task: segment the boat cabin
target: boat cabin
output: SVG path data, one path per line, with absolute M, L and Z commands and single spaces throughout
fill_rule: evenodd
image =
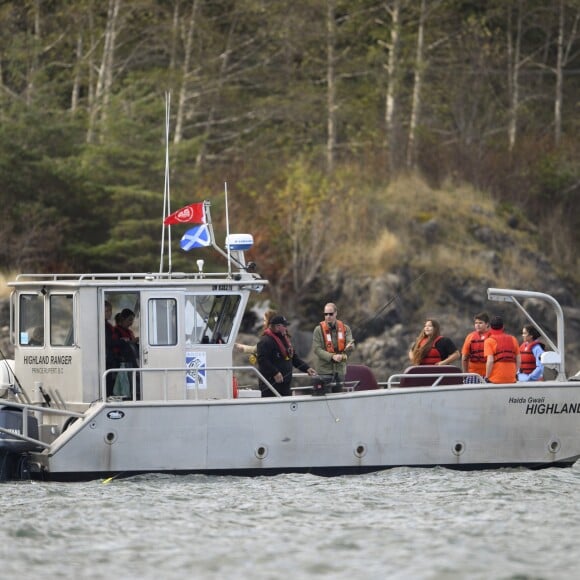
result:
M 81 410 L 94 401 L 110 399 L 112 385 L 123 364 L 118 363 L 112 369 L 106 330 L 105 309 L 107 303 L 111 305 L 113 316 L 127 308 L 135 314 L 132 329 L 136 339 L 134 364 L 126 371 L 131 387 L 129 399 L 146 401 L 227 398 L 232 396 L 233 383 L 232 368 L 234 344 L 251 291 L 260 291 L 266 282 L 257 275 L 241 270 L 235 273 L 206 274 L 201 271 L 194 274 L 150 274 L 21 275 L 12 283 L 11 310 L 11 331 L 15 347 L 15 375 L 33 403 L 47 404 L 47 396 L 54 405 Z

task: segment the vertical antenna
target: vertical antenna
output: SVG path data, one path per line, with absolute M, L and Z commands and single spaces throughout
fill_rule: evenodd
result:
M 162 238 L 159 274 L 163 272 L 163 267 L 165 240 L 165 225 L 163 224 L 163 220 L 171 213 L 170 208 L 170 186 L 169 163 L 169 144 L 170 122 L 170 101 L 171 93 L 167 90 L 165 94 L 166 106 L 165 126 L 166 140 L 165 176 L 164 189 L 163 213 L 162 227 Z M 171 250 L 171 226 L 168 226 L 168 271 L 170 274 L 172 269 Z
M 226 219 L 226 240 L 227 252 L 228 272 L 228 276 L 231 277 L 231 256 L 229 234 L 229 216 L 228 201 L 228 197 L 227 182 L 224 182 L 225 199 Z

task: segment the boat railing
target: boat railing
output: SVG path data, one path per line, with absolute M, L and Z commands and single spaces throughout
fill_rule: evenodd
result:
M 399 373 L 391 375 L 386 382 L 385 388 L 389 389 L 393 388 L 402 387 L 410 388 L 415 387 L 420 388 L 443 387 L 476 384 L 487 384 L 483 378 L 478 373 L 447 372 L 437 373 Z
M 38 439 L 29 436 L 28 423 L 28 416 L 33 413 L 38 415 L 39 424 L 42 424 L 42 418 L 44 414 L 65 416 L 71 418 L 81 418 L 85 416 L 83 413 L 50 407 L 26 403 L 19 403 L 15 401 L 7 401 L 1 403 L 1 407 L 13 409 L 21 409 L 23 417 L 22 420 L 22 433 L 18 433 L 13 430 L 0 427 L 0 433 L 4 434 L 10 437 L 30 443 L 42 448 L 47 449 L 51 447 L 51 445 Z
M 231 273 L 221 271 L 219 272 L 147 272 L 123 273 L 72 273 L 64 274 L 60 273 L 56 274 L 21 273 L 16 276 L 15 281 L 20 282 L 24 281 L 45 282 L 110 281 L 112 282 L 133 281 L 148 281 L 146 282 L 191 279 L 210 279 L 214 278 L 225 279 L 233 278 Z M 252 280 L 260 280 L 260 275 L 249 273 L 246 277 Z M 237 273 L 233 281 L 240 281 L 241 274 Z
M 101 379 L 101 401 L 107 401 L 106 389 L 107 377 L 111 374 L 126 372 L 129 376 L 132 396 L 131 400 L 138 400 L 143 393 L 143 386 L 138 379 L 145 374 L 159 374 L 162 378 L 162 401 L 169 401 L 170 377 L 176 374 L 182 374 L 184 378 L 183 385 L 183 399 L 189 399 L 188 391 L 193 391 L 194 399 L 200 399 L 200 376 L 202 372 L 207 375 L 213 371 L 247 372 L 254 376 L 267 386 L 276 397 L 282 396 L 276 389 L 274 385 L 270 384 L 257 367 L 250 365 L 245 366 L 224 366 L 193 368 L 187 366 L 179 367 L 160 367 L 156 368 L 150 367 L 145 368 L 141 367 L 130 368 L 124 367 L 107 369 Z M 186 376 L 192 378 L 192 385 L 187 384 Z

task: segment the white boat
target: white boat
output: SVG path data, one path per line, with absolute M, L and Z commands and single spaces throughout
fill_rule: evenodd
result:
M 228 261 L 225 273 L 204 273 L 202 263 L 194 273 L 140 273 L 18 276 L 11 284 L 11 336 L 14 343 L 14 360 L 3 364 L 0 381 L 0 478 L 70 481 L 129 476 L 142 473 L 263 475 L 296 472 L 330 475 L 363 473 L 401 466 L 479 469 L 521 466 L 530 468 L 569 467 L 580 457 L 580 376 L 566 377 L 564 359 L 564 318 L 559 303 L 548 294 L 489 288 L 488 299 L 511 302 L 527 314 L 521 302 L 528 298 L 542 300 L 553 308 L 558 330 L 554 341 L 539 327 L 551 350 L 544 354 L 544 365 L 557 371 L 555 380 L 509 384 L 463 383 L 466 376 L 455 367 L 422 368 L 376 380 L 371 370 L 361 365 L 349 367 L 347 392 L 316 396 L 302 375 L 292 397 L 261 397 L 257 385 L 261 376 L 255 366 L 234 367 L 233 347 L 249 297 L 267 284 L 244 260 L 245 235 L 228 238 L 225 250 L 216 246 L 212 231 L 212 244 Z M 138 368 L 130 369 L 131 397 L 107 396 L 107 377 L 127 370 L 107 368 L 104 314 L 106 300 L 117 310 L 129 306 L 135 313 L 140 342 Z

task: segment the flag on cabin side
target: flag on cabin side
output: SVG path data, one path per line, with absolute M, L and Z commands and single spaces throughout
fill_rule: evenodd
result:
M 169 215 L 164 221 L 164 225 L 171 225 L 183 223 L 204 223 L 206 222 L 203 202 L 197 202 L 184 207 Z
M 184 251 L 188 251 L 194 248 L 205 247 L 209 246 L 211 243 L 210 233 L 207 225 L 200 225 L 186 231 L 180 242 L 180 246 Z

